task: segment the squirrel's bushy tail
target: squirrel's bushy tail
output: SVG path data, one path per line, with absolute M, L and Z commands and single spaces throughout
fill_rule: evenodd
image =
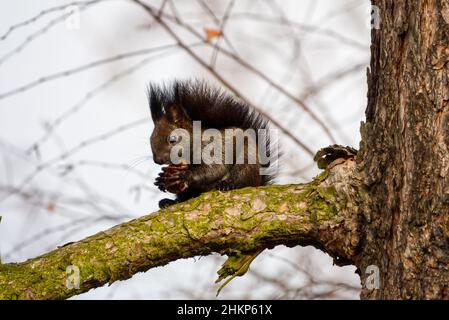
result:
M 264 145 L 265 156 L 269 159 L 277 159 L 272 156 L 271 138 L 269 123 L 262 115 L 249 106 L 246 102 L 227 93 L 222 90 L 212 86 L 201 80 L 179 80 L 168 84 L 160 86 L 153 84 L 148 85 L 148 95 L 151 111 L 153 118 L 161 116 L 165 111 L 166 107 L 172 105 L 181 106 L 192 121 L 201 121 L 202 128 L 213 128 L 217 129 L 232 128 L 239 128 L 243 130 L 251 129 L 255 130 L 257 139 L 257 146 Z M 263 184 L 270 184 L 274 178 L 274 168 L 278 163 L 261 164 L 267 174 L 263 175 Z

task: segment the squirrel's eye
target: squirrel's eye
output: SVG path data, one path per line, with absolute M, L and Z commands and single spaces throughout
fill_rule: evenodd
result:
M 176 135 L 170 135 L 167 140 L 168 140 L 169 143 L 173 143 L 177 142 L 178 138 Z

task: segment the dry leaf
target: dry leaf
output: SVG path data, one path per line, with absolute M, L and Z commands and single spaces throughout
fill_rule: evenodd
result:
M 53 201 L 49 201 L 47 205 L 47 211 L 52 212 L 54 212 L 56 208 L 56 206 L 54 202 Z
M 205 37 L 208 42 L 217 37 L 218 37 L 222 36 L 222 32 L 220 30 L 209 28 L 204 28 Z

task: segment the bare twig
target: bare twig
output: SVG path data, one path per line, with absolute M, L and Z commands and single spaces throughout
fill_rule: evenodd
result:
M 166 57 L 176 51 L 168 52 L 163 51 L 163 52 L 158 54 L 154 56 L 149 57 L 142 60 L 128 68 L 116 74 L 106 81 L 101 84 L 95 88 L 89 91 L 74 105 L 58 117 L 51 123 L 47 127 L 45 134 L 34 142 L 31 145 L 28 149 L 27 153 L 35 152 L 39 150 L 40 145 L 47 141 L 48 139 L 54 131 L 56 129 L 63 123 L 72 116 L 81 110 L 85 106 L 87 102 L 99 94 L 108 87 L 129 75 L 138 70 L 147 64 L 158 58 L 162 57 Z M 190 45 L 194 47 L 201 45 L 203 43 L 198 43 Z M 170 49 L 176 49 L 178 46 L 171 46 Z
M 44 83 L 55 80 L 60 78 L 65 77 L 103 65 L 121 60 L 149 54 L 152 53 L 169 49 L 175 48 L 178 44 L 170 44 L 162 46 L 132 51 L 127 52 L 91 62 L 74 68 L 69 69 L 49 75 L 45 76 L 21 86 L 2 93 L 0 93 L 0 100 L 29 90 Z
M 0 199 L 0 202 L 4 201 L 10 196 L 21 190 L 28 184 L 40 173 L 45 169 L 59 161 L 65 160 L 69 157 L 83 149 L 96 143 L 104 141 L 114 136 L 123 132 L 134 128 L 138 126 L 149 122 L 147 118 L 143 118 L 138 120 L 137 120 L 118 127 L 110 131 L 87 140 L 83 141 L 76 146 L 69 150 L 39 165 L 15 187 L 15 192 L 8 193 L 7 195 Z
M 153 8 L 138 0 L 131 0 L 134 2 L 143 7 L 171 36 L 177 43 L 181 47 L 196 61 L 204 68 L 207 70 L 218 80 L 238 97 L 248 102 L 251 106 L 268 119 L 285 134 L 289 137 L 308 154 L 313 157 L 315 153 L 301 141 L 285 128 L 281 123 L 274 119 L 265 112 L 255 106 L 246 100 L 242 94 L 229 82 L 220 75 L 209 65 L 202 59 L 188 46 L 182 41 L 179 37 L 162 19 L 163 18 L 157 16 Z
M 63 21 L 71 15 L 71 13 L 65 13 L 57 17 L 52 20 L 43 27 L 39 29 L 30 35 L 16 47 L 1 57 L 0 58 L 0 66 L 6 61 L 13 56 L 21 51 L 33 41 L 47 32 L 54 26 Z M 79 6 L 80 4 L 79 10 L 82 11 L 88 8 L 94 4 L 107 0 L 94 0 L 87 2 L 78 2 Z M 19 25 L 23 26 L 35 21 L 26 21 Z
M 341 43 L 363 51 L 367 51 L 367 45 L 345 36 L 333 30 L 316 26 L 296 22 L 285 18 L 285 19 L 274 18 L 259 14 L 253 13 L 234 13 L 231 18 L 231 19 L 235 20 L 240 19 L 248 19 L 260 22 L 272 24 L 283 25 L 288 25 L 292 27 L 296 28 L 301 31 L 310 33 L 314 33 L 329 37 L 335 39 Z
M 38 14 L 30 18 L 10 26 L 8 30 L 4 34 L 0 36 L 0 41 L 5 41 L 9 35 L 14 31 L 31 24 L 51 13 L 64 10 L 72 6 L 77 6 L 84 7 L 102 1 L 112 1 L 110 0 L 92 0 L 90 1 L 75 1 L 68 4 L 63 5 L 49 8 L 43 10 Z M 50 26 L 47 25 L 46 30 L 47 32 L 49 28 L 62 20 L 62 19 L 57 21 Z M 65 18 L 67 16 L 62 16 Z

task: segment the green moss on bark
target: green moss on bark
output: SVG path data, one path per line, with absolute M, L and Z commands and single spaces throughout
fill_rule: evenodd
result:
M 258 188 L 247 188 L 226 192 L 209 192 L 189 201 L 117 226 L 75 243 L 64 246 L 44 255 L 21 263 L 0 265 L 0 299 L 63 299 L 117 280 L 129 279 L 135 273 L 166 264 L 177 259 L 209 254 L 213 252 L 225 253 L 234 252 L 255 252 L 281 244 L 294 245 L 313 244 L 335 256 L 343 256 L 349 260 L 350 249 L 341 249 L 348 231 L 346 225 L 342 221 L 346 219 L 355 219 L 356 213 L 347 208 L 358 208 L 351 196 L 324 183 L 330 174 L 326 171 L 307 184 L 276 186 L 266 186 Z M 66 268 L 72 265 L 78 267 L 80 272 L 80 289 L 68 289 L 66 285 L 67 277 Z M 331 246 L 326 245 L 330 239 L 334 239 Z

